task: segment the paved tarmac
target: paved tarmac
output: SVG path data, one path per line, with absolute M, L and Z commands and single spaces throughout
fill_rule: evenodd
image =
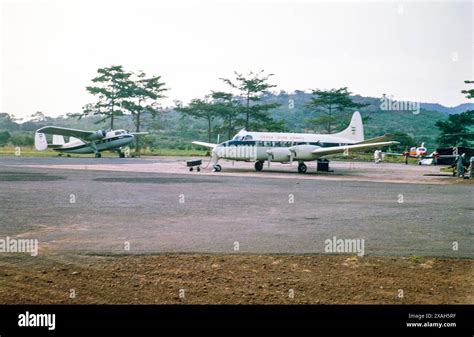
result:
M 199 173 L 187 171 L 183 157 L 129 159 L 107 158 L 52 158 L 0 157 L 0 238 L 9 237 L 35 238 L 39 240 L 40 254 L 52 252 L 111 253 L 144 254 L 170 252 L 236 253 L 237 245 L 240 253 L 324 253 L 326 239 L 364 239 L 366 255 L 402 255 L 474 257 L 473 225 L 474 221 L 473 185 L 451 177 L 439 176 L 439 167 L 421 167 L 416 165 L 331 162 L 333 173 L 311 173 L 304 175 L 296 173 L 296 166 L 273 164 L 262 172 L 254 172 L 252 163 L 222 163 L 223 173 L 213 173 L 208 168 Z M 453 250 L 453 242 L 457 242 L 458 250 Z

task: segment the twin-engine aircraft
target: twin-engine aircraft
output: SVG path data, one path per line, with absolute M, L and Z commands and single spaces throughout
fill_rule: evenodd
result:
M 385 153 L 386 155 L 395 156 L 403 156 L 405 159 L 405 164 L 408 164 L 408 158 L 414 158 L 419 159 L 420 164 L 422 159 L 429 158 L 427 159 L 435 158 L 437 154 L 434 152 L 430 155 L 428 156 L 427 148 L 423 145 L 425 144 L 423 142 L 420 147 L 411 147 L 409 151 L 406 151 L 402 153 Z
M 222 168 L 218 163 L 219 159 L 225 159 L 239 161 L 255 161 L 255 171 L 261 171 L 266 160 L 269 166 L 271 162 L 290 163 L 298 161 L 298 173 L 306 173 L 307 169 L 305 162 L 318 160 L 325 156 L 338 153 L 346 153 L 350 151 L 371 148 L 379 148 L 400 143 L 393 141 L 381 141 L 389 138 L 387 135 L 365 140 L 361 114 L 357 111 L 353 114 L 349 127 L 339 133 L 331 134 L 278 133 L 266 132 L 249 132 L 242 129 L 233 139 L 220 144 L 214 144 L 196 141 L 191 143 L 212 149 L 212 159 L 214 171 L 219 172 Z
M 453 159 L 457 156 L 453 155 L 447 154 L 442 155 L 435 151 L 430 154 L 429 155 L 426 147 L 423 142 L 420 147 L 411 147 L 409 151 L 406 151 L 402 153 L 386 153 L 387 155 L 398 156 L 403 156 L 405 159 L 405 164 L 408 164 L 408 158 L 413 158 L 418 159 L 418 165 L 428 165 L 437 164 L 438 159 Z
M 147 134 L 147 132 L 131 132 L 124 130 L 108 130 L 86 131 L 61 127 L 47 126 L 37 130 L 35 134 L 35 146 L 37 150 L 42 151 L 49 148 L 61 153 L 68 153 L 83 154 L 94 153 L 96 158 L 101 157 L 101 151 L 116 151 L 121 158 L 125 157 L 124 147 L 134 141 L 136 135 L 140 135 Z M 48 144 L 46 134 L 53 134 L 52 143 Z M 69 137 L 69 141 L 65 142 L 64 136 Z

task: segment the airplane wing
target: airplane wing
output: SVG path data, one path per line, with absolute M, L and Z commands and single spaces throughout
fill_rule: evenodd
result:
M 150 133 L 148 132 L 131 132 L 131 134 L 135 136 L 135 135 L 139 135 L 137 136 L 142 135 L 147 135 Z
M 219 145 L 217 144 L 215 144 L 203 142 L 197 141 L 193 141 L 192 144 L 198 145 L 206 147 L 213 149 Z
M 385 134 L 385 135 L 373 138 L 368 139 L 360 142 L 355 143 L 357 144 L 365 144 L 379 142 L 389 139 L 389 138 L 393 136 L 390 134 Z
M 380 142 L 364 144 L 360 144 L 341 146 L 334 147 L 320 148 L 313 150 L 312 153 L 321 156 L 344 152 L 348 150 L 357 150 L 376 147 L 380 147 L 399 144 L 399 142 L 394 141 L 391 141 L 387 142 Z
M 404 156 L 404 154 L 402 153 L 396 153 L 388 152 L 384 152 L 385 155 L 394 156 Z
M 90 136 L 94 135 L 97 132 L 93 131 L 87 131 L 68 128 L 50 126 L 46 126 L 37 130 L 36 129 L 36 133 L 40 133 L 56 135 L 75 137 L 81 139 L 86 139 Z
M 439 155 L 429 154 L 431 155 L 423 156 L 424 159 L 439 158 L 454 158 L 457 156 L 455 155 Z

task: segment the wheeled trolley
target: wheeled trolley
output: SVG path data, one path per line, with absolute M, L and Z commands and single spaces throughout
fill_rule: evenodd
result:
M 200 172 L 201 168 L 200 167 L 202 164 L 202 160 L 188 160 L 186 163 L 189 170 L 190 171 L 192 172 L 195 167 L 198 172 Z

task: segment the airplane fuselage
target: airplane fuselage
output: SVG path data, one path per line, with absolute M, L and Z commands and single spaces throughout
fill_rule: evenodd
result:
M 413 147 L 409 149 L 411 150 L 404 153 L 405 158 L 406 157 L 417 158 L 423 157 L 427 155 L 427 149 L 424 147 Z
M 52 126 L 45 126 L 35 131 L 35 148 L 39 151 L 43 151 L 47 149 L 51 149 L 57 152 L 63 153 L 84 154 L 94 153 L 96 157 L 101 157 L 101 151 L 116 151 L 121 158 L 127 157 L 127 151 L 124 151 L 124 148 L 135 140 L 135 136 L 147 134 L 147 132 L 133 132 L 125 130 L 104 130 L 104 129 L 93 131 L 75 129 L 71 128 Z M 52 141 L 49 143 L 46 135 L 52 135 Z M 69 137 L 68 142 L 66 142 L 64 137 Z
M 85 154 L 100 152 L 105 151 L 112 151 L 117 150 L 129 144 L 134 141 L 134 136 L 130 134 L 124 132 L 119 134 L 114 134 L 117 132 L 122 132 L 120 131 L 113 131 L 108 133 L 103 139 L 96 140 L 89 142 L 84 142 L 78 139 L 75 139 L 67 143 L 60 147 L 54 149 L 54 151 L 62 152 L 66 153 Z
M 62 147 L 53 149 L 54 151 L 68 153 L 84 154 L 95 153 L 97 148 L 97 152 L 107 151 L 111 151 L 116 150 L 131 143 L 134 137 L 131 135 L 120 138 L 114 139 L 106 139 L 85 143 L 79 140 L 72 141 L 67 143 Z
M 294 160 L 314 160 L 318 157 L 311 153 L 313 150 L 324 147 L 329 147 L 346 145 L 351 144 L 347 142 L 341 143 L 324 143 L 317 141 L 310 142 L 276 141 L 255 141 L 247 140 L 241 141 L 231 140 L 218 145 L 213 152 L 220 158 L 239 161 L 264 161 L 268 160 L 285 163 L 290 161 L 291 152 L 294 152 Z
M 348 154 L 349 151 L 386 146 L 400 143 L 392 141 L 381 142 L 387 137 L 385 135 L 367 140 L 364 139 L 362 119 L 359 112 L 354 112 L 349 126 L 340 132 L 333 134 L 291 133 L 269 132 L 254 132 L 242 130 L 230 140 L 220 144 L 215 144 L 193 141 L 194 144 L 207 147 L 212 149 L 213 166 L 215 171 L 220 171 L 221 167 L 218 163 L 219 159 L 226 159 L 240 161 L 254 161 L 256 170 L 261 171 L 266 160 L 269 164 L 273 162 L 287 163 L 298 162 L 298 172 L 305 173 L 307 169 L 305 161 L 320 161 L 323 170 L 323 157 L 331 154 L 342 153 Z
M 268 160 L 272 161 L 285 163 L 290 161 L 290 156 L 295 160 L 299 161 L 310 160 L 315 160 L 318 156 L 311 152 L 315 150 L 324 147 L 330 147 L 354 144 L 353 140 L 333 135 L 319 134 L 291 133 L 253 132 L 249 132 L 242 130 L 233 139 L 220 144 L 213 151 L 215 155 L 219 158 L 241 161 L 264 161 Z

